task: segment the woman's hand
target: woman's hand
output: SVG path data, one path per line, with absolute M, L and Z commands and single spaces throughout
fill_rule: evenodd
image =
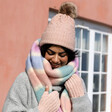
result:
M 65 83 L 65 86 L 71 98 L 73 98 L 80 97 L 84 95 L 84 90 L 82 80 L 77 74 L 72 75 Z
M 60 107 L 59 93 L 56 91 L 54 91 L 50 93 L 48 93 L 49 89 L 50 88 L 46 87 L 46 90 L 43 95 L 39 103 L 38 110 L 39 108 L 39 112 L 56 112 Z

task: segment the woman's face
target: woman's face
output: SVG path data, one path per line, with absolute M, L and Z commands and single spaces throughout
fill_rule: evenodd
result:
M 67 64 L 68 60 L 68 55 L 67 54 L 62 47 L 54 45 L 50 47 L 49 47 L 46 52 L 45 54 L 45 58 L 49 61 L 53 69 L 56 68 L 62 67 L 63 66 Z

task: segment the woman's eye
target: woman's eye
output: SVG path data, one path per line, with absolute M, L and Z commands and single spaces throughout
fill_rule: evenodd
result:
M 61 56 L 59 57 L 64 57 L 68 55 L 65 53 L 59 54 Z
M 54 52 L 48 51 L 46 52 L 50 55 L 54 55 Z

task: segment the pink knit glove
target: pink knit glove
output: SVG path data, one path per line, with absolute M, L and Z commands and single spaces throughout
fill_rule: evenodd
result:
M 71 98 L 73 98 L 80 97 L 84 95 L 84 90 L 82 80 L 78 75 L 75 74 L 73 75 L 65 82 L 65 86 Z
M 48 91 L 45 91 L 39 103 L 38 110 L 39 108 L 39 112 L 57 112 L 60 107 L 59 93 L 56 91 L 51 92 L 53 93 L 48 93 Z

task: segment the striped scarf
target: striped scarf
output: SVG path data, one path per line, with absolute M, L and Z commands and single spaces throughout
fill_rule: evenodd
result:
M 70 62 L 66 65 L 62 67 L 54 69 L 53 70 L 49 62 L 43 57 L 42 57 L 39 44 L 40 40 L 41 39 L 37 39 L 33 44 L 33 45 L 27 58 L 26 63 L 26 71 L 31 82 L 32 86 L 33 86 L 37 101 L 39 102 L 42 96 L 45 91 L 45 87 L 48 86 L 49 88 L 49 92 L 52 92 L 52 86 L 56 86 L 64 84 L 68 78 L 69 79 L 73 74 L 77 74 L 78 62 L 78 58 L 74 58 L 76 59 Z M 71 112 L 71 103 L 70 98 L 66 89 L 66 87 L 61 94 L 60 100 L 61 104 L 61 107 L 58 112 L 60 111 L 67 112 Z

